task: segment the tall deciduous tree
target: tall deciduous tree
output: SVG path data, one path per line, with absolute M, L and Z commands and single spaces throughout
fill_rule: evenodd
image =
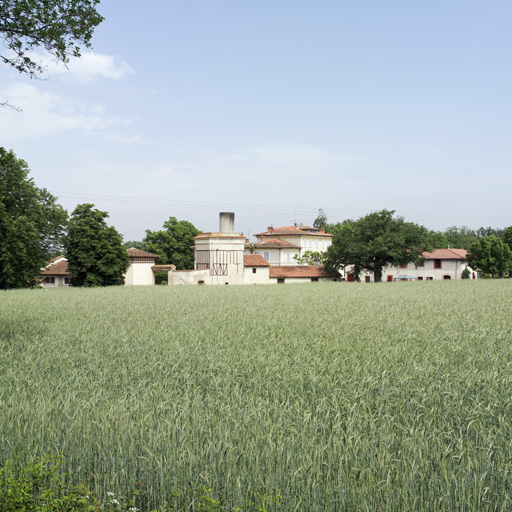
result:
M 29 287 L 35 284 L 48 257 L 60 249 L 60 243 L 67 217 L 66 211 L 56 203 L 56 198 L 46 190 L 37 188 L 29 176 L 29 169 L 27 163 L 17 158 L 13 152 L 0 147 L 0 289 Z
M 109 217 L 107 213 L 94 208 L 94 204 L 83 204 L 77 206 L 73 212 L 69 223 L 68 232 L 64 239 L 65 255 L 68 261 L 68 271 L 71 275 L 71 286 L 87 286 L 85 287 L 120 285 L 124 283 L 124 276 L 129 266 L 129 261 L 127 252 L 123 245 L 122 237 L 114 227 L 107 225 L 104 219 Z
M 371 213 L 355 221 L 347 221 L 335 227 L 332 245 L 328 248 L 326 265 L 333 269 L 344 268 L 351 265 L 356 276 L 363 270 L 373 272 L 375 281 L 380 282 L 384 268 L 389 265 L 404 265 L 411 262 L 416 263 L 421 260 L 423 251 L 432 250 L 430 233 L 425 227 L 405 221 L 402 217 L 394 217 L 394 211 L 383 210 Z
M 80 57 L 80 46 L 90 47 L 92 35 L 95 27 L 103 21 L 103 17 L 96 10 L 100 0 L 1 0 L 0 5 L 0 36 L 7 51 L 6 55 L 1 55 L 0 60 L 33 78 L 44 71 L 40 63 L 36 62 L 30 52 L 36 48 L 43 47 L 59 61 L 68 62 L 70 56 Z
M 501 277 L 512 268 L 512 253 L 508 245 L 494 235 L 482 237 L 478 242 L 473 243 L 467 256 L 467 261 L 469 266 L 493 277 L 497 276 Z
M 504 243 L 506 243 L 511 250 L 512 252 L 512 226 L 508 226 L 504 231 L 503 235 L 503 239 Z
M 313 226 L 318 229 L 325 229 L 327 225 L 328 220 L 326 215 L 323 209 L 319 209 L 317 218 L 314 221 Z
M 163 230 L 156 231 L 146 230 L 146 236 L 143 241 L 144 242 L 145 250 L 159 255 L 157 262 L 159 264 L 174 264 L 178 270 L 191 270 L 194 266 L 194 256 L 192 247 L 194 244 L 194 238 L 199 232 L 192 223 L 184 220 L 179 221 L 174 217 L 170 217 L 163 225 Z

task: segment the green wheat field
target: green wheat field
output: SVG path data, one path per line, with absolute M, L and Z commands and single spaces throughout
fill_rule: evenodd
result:
M 149 510 L 178 499 L 183 507 L 193 510 L 197 489 L 210 488 L 224 510 L 232 510 L 257 494 L 280 498 L 279 511 L 461 511 L 512 510 L 512 280 L 365 284 L 337 283 L 273 286 L 207 287 L 125 287 L 102 289 L 54 289 L 0 292 L 0 462 L 17 457 L 63 454 L 65 472 L 101 496 L 111 492 L 127 495 L 136 483 L 141 491 L 139 509 Z

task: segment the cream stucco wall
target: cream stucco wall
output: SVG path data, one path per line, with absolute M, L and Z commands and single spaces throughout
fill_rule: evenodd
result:
M 57 276 L 43 276 L 43 278 L 41 282 L 41 286 L 45 288 L 64 287 L 68 287 L 69 285 L 70 284 L 65 283 L 65 279 L 70 277 L 69 276 L 65 276 L 59 275 Z M 54 283 L 45 283 L 44 280 L 45 277 L 54 277 L 55 281 Z
M 189 285 L 202 284 L 209 285 L 211 284 L 209 272 L 208 270 L 194 270 L 190 271 L 170 271 L 168 274 L 168 285 Z
M 417 279 L 422 277 L 422 280 L 441 280 L 448 279 L 444 276 L 449 276 L 449 279 L 454 280 L 462 279 L 462 272 L 466 267 L 471 271 L 470 278 L 478 278 L 477 272 L 468 267 L 465 260 L 457 260 L 441 259 L 441 269 L 434 268 L 434 259 L 425 260 L 423 267 L 416 267 L 413 263 L 409 263 L 405 268 L 391 267 L 387 267 L 383 270 L 382 277 L 382 282 L 386 282 L 389 276 L 393 279 L 403 275 L 407 275 Z M 365 281 L 368 276 L 369 282 L 374 282 L 374 278 L 373 273 L 365 272 L 360 275 L 361 281 Z M 346 274 L 350 273 L 350 269 L 348 268 Z
M 129 267 L 125 276 L 125 285 L 154 285 L 155 281 L 154 274 L 152 270 L 153 263 L 131 263 Z
M 244 284 L 270 284 L 269 275 L 269 267 L 252 267 L 248 266 L 244 268 Z

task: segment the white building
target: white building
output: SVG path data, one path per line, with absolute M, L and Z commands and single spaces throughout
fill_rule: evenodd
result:
M 125 285 L 155 285 L 154 271 L 168 271 L 176 268 L 174 265 L 155 265 L 155 259 L 159 257 L 157 255 L 131 247 L 133 248 L 127 249 L 130 265 L 125 276 Z M 55 287 L 70 286 L 71 278 L 68 272 L 68 261 L 64 256 L 60 255 L 49 262 L 42 271 L 41 278 L 41 285 L 44 287 Z
M 462 279 L 462 272 L 468 268 L 470 280 L 478 278 L 478 273 L 469 267 L 466 260 L 467 251 L 463 249 L 436 249 L 432 252 L 423 252 L 424 261 L 417 265 L 410 263 L 404 266 L 389 266 L 383 269 L 382 277 L 382 281 L 391 282 L 405 280 L 452 280 Z M 374 282 L 374 278 L 373 273 L 367 272 L 361 273 L 361 280 L 367 282 Z M 349 270 L 347 270 L 347 281 L 351 281 L 355 280 L 355 276 L 351 275 Z
M 41 286 L 46 287 L 61 287 L 70 285 L 70 278 L 67 270 L 68 264 L 67 260 L 64 256 L 60 255 L 50 261 L 43 270 L 41 276 Z
M 125 285 L 155 285 L 155 280 L 154 272 L 155 260 L 159 256 L 133 247 L 128 249 L 127 249 L 130 265 L 125 276 Z
M 262 235 L 258 242 L 253 244 L 246 243 L 245 254 L 250 254 L 261 255 L 271 266 L 280 266 L 285 265 L 289 266 L 298 264 L 295 257 L 300 257 L 301 251 L 301 247 L 293 243 L 275 238 L 276 239 L 265 239 Z
M 302 255 L 305 251 L 319 252 L 324 252 L 332 243 L 332 239 L 334 235 L 327 233 L 322 229 L 308 226 L 291 226 L 275 228 L 271 226 L 267 228 L 266 232 L 259 233 L 255 234 L 258 241 L 257 243 L 279 240 L 299 247 Z M 286 254 L 285 250 L 282 254 Z
M 299 266 L 292 256 L 301 253 L 300 243 L 313 240 L 312 247 L 319 252 L 327 249 L 333 236 L 315 228 L 304 227 L 298 228 L 277 228 L 267 241 L 266 234 L 258 234 L 259 240 L 252 246 L 253 254 L 249 253 L 249 249 L 246 245 L 245 237 L 234 230 L 234 213 L 220 213 L 220 232 L 202 233 L 195 237 L 194 254 L 194 271 L 170 271 L 168 281 L 169 285 L 190 284 L 216 285 L 221 284 L 271 284 L 297 282 L 313 282 L 323 280 L 339 280 L 339 276 L 332 277 L 322 268 L 314 266 Z M 280 235 L 298 241 L 281 240 Z

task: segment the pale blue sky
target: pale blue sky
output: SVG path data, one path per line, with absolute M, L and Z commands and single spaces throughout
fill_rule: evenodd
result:
M 291 225 L 295 219 L 311 225 L 319 208 L 323 208 L 331 222 L 355 217 L 383 208 L 394 209 L 408 220 L 441 230 L 452 225 L 505 227 L 512 224 L 512 132 L 511 1 L 352 2 L 342 1 L 159 1 L 139 2 L 103 1 L 98 9 L 107 19 L 95 32 L 92 49 L 66 69 L 49 62 L 47 81 L 31 80 L 4 67 L 0 68 L 0 96 L 24 110 L 0 109 L 0 143 L 28 162 L 37 185 L 48 188 L 70 212 L 77 203 L 90 202 L 110 213 L 110 222 L 128 239 L 143 239 L 145 229 L 158 229 L 169 216 L 192 221 L 200 230 L 217 230 L 219 211 L 235 211 L 237 230 L 252 234 L 271 226 Z

